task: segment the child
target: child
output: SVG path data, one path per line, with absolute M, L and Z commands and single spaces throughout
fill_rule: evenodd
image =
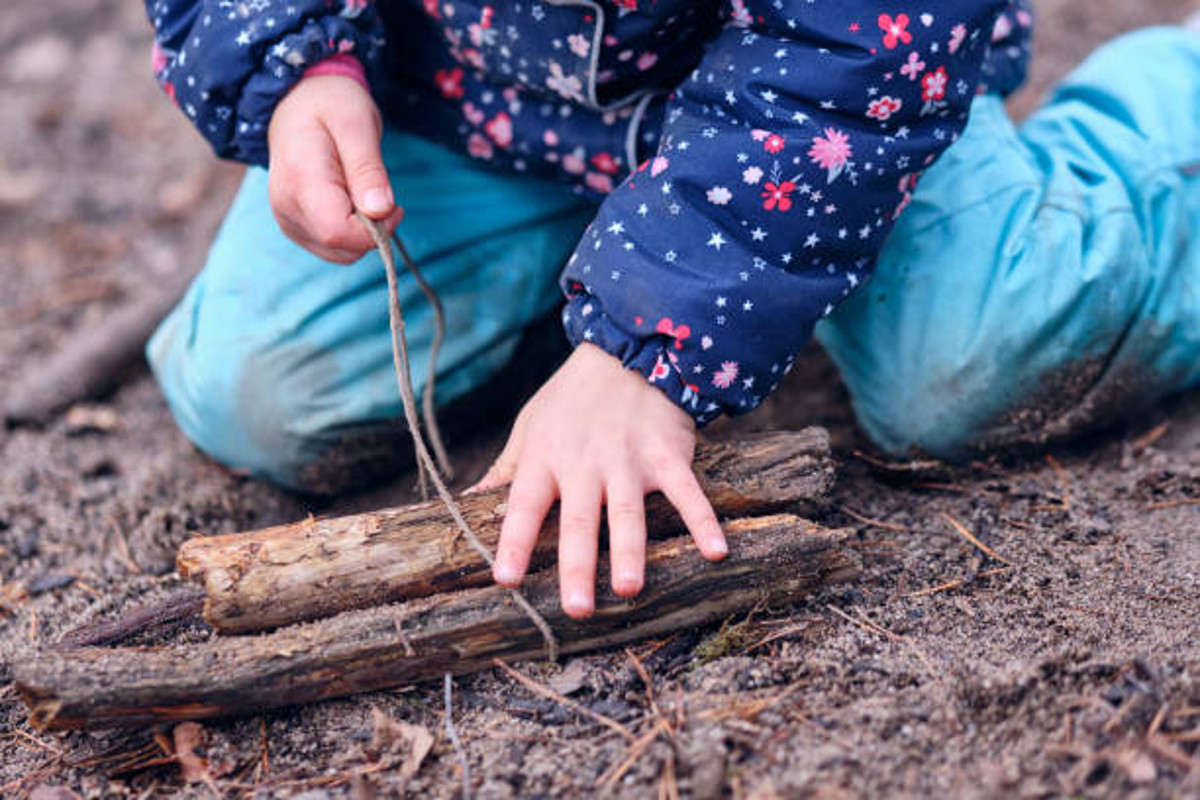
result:
M 157 74 L 164 88 L 221 153 L 253 164 L 197 282 L 148 346 L 151 362 L 183 431 L 211 456 L 295 489 L 329 488 L 330 463 L 349 476 L 396 453 L 395 420 L 401 415 L 392 372 L 383 272 L 355 208 L 393 228 L 404 213 L 403 240 L 446 305 L 451 330 L 437 373 L 441 401 L 463 397 L 506 366 L 522 330 L 556 304 L 555 275 L 568 296 L 562 319 L 575 351 L 519 414 L 507 445 L 482 485 L 513 482 L 495 573 L 498 582 L 519 583 L 543 517 L 561 497 L 560 563 L 563 607 L 579 619 L 591 613 L 601 505 L 607 507 L 614 592 L 630 597 L 641 589 L 645 537 L 643 494 L 659 489 L 676 505 L 705 556 L 720 559 L 726 548 L 717 520 L 690 472 L 697 425 L 754 409 L 774 388 L 814 330 L 841 369 L 864 428 L 884 449 L 959 458 L 982 447 L 1071 432 L 1111 411 L 1128 411 L 1200 380 L 1200 248 L 1193 231 L 1200 218 L 1200 41 L 1182 30 L 1149 31 L 1115 42 L 1084 65 L 1018 133 L 1004 115 L 1001 97 L 1022 81 L 1032 23 L 1025 2 L 979 0 L 893 5 L 825 0 L 446 0 L 147 0 L 158 33 Z M 432 326 L 429 308 L 409 278 L 402 288 L 420 392 Z

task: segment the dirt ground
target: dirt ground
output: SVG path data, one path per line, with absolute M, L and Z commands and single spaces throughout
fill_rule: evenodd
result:
M 868 561 L 863 580 L 757 616 L 730 635 L 691 630 L 638 646 L 663 713 L 676 721 L 674 736 L 657 738 L 616 780 L 601 786 L 631 754 L 626 740 L 493 672 L 457 680 L 452 715 L 468 756 L 473 793 L 481 797 L 668 796 L 711 797 L 1200 797 L 1200 395 L 1194 392 L 1083 442 L 1018 461 L 908 477 L 881 472 L 853 453 L 864 445 L 831 365 L 813 350 L 763 412 L 725 430 L 823 424 L 833 433 L 841 477 L 820 521 L 857 530 Z M 172 556 L 183 539 L 411 499 L 413 479 L 320 507 L 220 469 L 193 450 L 179 433 L 148 373 L 138 369 L 86 425 L 63 416 L 45 427 L 0 434 L 0 796 L 301 796 L 460 796 L 461 765 L 443 731 L 441 686 L 379 693 L 236 721 L 205 724 L 213 783 L 184 786 L 176 763 L 128 769 L 136 753 L 158 754 L 151 730 L 48 736 L 29 729 L 10 680 L 10 663 L 70 628 L 162 595 L 179 585 Z M 154 86 L 149 72 L 149 33 L 140 3 L 105 0 L 17 0 L 0 19 L 0 267 L 0 382 L 10 386 L 72 337 L 103 335 L 106 315 L 197 261 L 195 220 L 210 220 L 229 201 L 239 170 L 217 163 Z M 1193 4 L 1180 0 L 1070 2 L 1043 0 L 1032 84 L 1012 102 L 1020 114 L 1096 43 L 1132 26 L 1180 19 Z M 521 665 L 520 670 L 642 733 L 654 724 L 642 682 L 625 653 L 600 653 L 561 666 Z M 412 743 L 385 719 L 427 728 L 436 742 L 411 778 L 397 767 Z M 504 435 L 494 430 L 457 448 L 459 463 L 478 475 Z M 947 517 L 959 520 L 1013 565 L 1004 571 L 955 532 Z

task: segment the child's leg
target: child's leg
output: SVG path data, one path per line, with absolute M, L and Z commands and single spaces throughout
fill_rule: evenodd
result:
M 401 440 L 395 420 L 402 417 L 392 360 L 384 269 L 375 252 L 348 267 L 326 263 L 286 239 L 276 226 L 268 201 L 266 171 L 250 169 L 199 277 L 147 346 L 150 361 L 180 427 L 197 446 L 218 460 L 294 489 L 331 490 L 353 474 L 396 461 Z M 447 313 L 447 338 L 439 358 L 437 398 L 439 406 L 466 394 L 505 367 L 525 326 L 549 312 L 560 297 L 555 278 L 594 211 L 564 187 L 519 176 L 499 174 L 417 138 L 389 132 L 382 150 L 398 198 L 407 211 L 398 231 L 426 280 L 438 291 Z M 434 324 L 430 305 L 400 265 L 400 291 L 418 396 L 424 385 Z M 341 453 L 338 465 L 323 464 L 331 452 Z
M 1183 29 L 1152 29 L 1122 37 L 1098 51 L 1062 83 L 1046 105 L 1015 131 L 998 97 L 979 97 L 966 133 L 921 180 L 912 202 L 889 238 L 870 284 L 818 327 L 818 336 L 842 371 L 863 427 L 882 448 L 899 453 L 915 447 L 944 458 L 961 458 L 988 447 L 1038 443 L 1077 432 L 1147 406 L 1167 394 L 1200 383 L 1200 37 Z

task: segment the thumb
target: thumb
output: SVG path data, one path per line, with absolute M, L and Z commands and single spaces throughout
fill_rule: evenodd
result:
M 377 125 L 347 124 L 331 132 L 343 171 L 351 199 L 356 209 L 368 217 L 379 220 L 389 217 L 395 208 L 395 199 L 382 158 Z

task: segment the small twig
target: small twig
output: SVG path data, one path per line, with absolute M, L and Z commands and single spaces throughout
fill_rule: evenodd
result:
M 1200 498 L 1184 498 L 1175 500 L 1151 503 L 1144 506 L 1144 510 L 1151 511 L 1178 507 L 1183 506 L 1200 505 Z
M 1015 567 L 1012 563 L 997 553 L 981 541 L 973 534 L 960 522 L 947 512 L 941 512 L 941 516 L 961 535 L 990 557 L 1010 567 Z
M 1169 429 L 1169 423 L 1161 423 L 1131 443 L 1132 447 L 1135 452 L 1140 452 L 1150 447 L 1166 434 Z
M 607 727 L 631 741 L 636 738 L 626 726 L 600 713 L 574 702 L 560 693 L 533 680 L 515 669 L 502 660 L 498 658 L 493 660 L 494 664 L 515 680 L 531 691 L 553 700 L 566 707 Z
M 957 578 L 932 587 L 916 591 L 901 594 L 900 597 L 909 598 L 928 596 L 941 592 L 961 587 L 967 583 L 969 579 L 965 578 Z M 988 577 L 1006 572 L 1012 569 L 1012 567 L 998 567 L 982 571 L 975 576 L 974 579 Z
M 830 611 L 864 630 L 881 635 L 888 639 L 906 646 L 915 654 L 933 677 L 940 678 L 925 654 L 910 638 L 894 633 L 871 621 L 864 618 L 858 619 L 833 606 L 826 606 Z
M 656 740 L 661 731 L 656 724 L 651 730 L 639 738 L 630 746 L 626 758 L 601 781 L 601 787 L 607 789 L 622 777 Z
M 910 528 L 893 523 L 886 522 L 867 517 L 845 506 L 841 506 L 840 510 L 852 518 L 857 520 L 865 524 L 897 532 L 907 532 Z
M 468 800 L 471 796 L 471 787 L 470 766 L 465 749 L 459 737 L 453 721 L 453 677 L 448 671 L 444 676 L 444 700 L 445 728 L 446 734 L 454 749 L 461 768 L 462 778 L 463 799 Z
M 1049 465 L 1053 468 L 1058 478 L 1061 490 L 1061 502 L 1064 508 L 1070 507 L 1070 486 L 1069 477 L 1059 461 L 1051 454 L 1046 454 L 1045 459 Z

